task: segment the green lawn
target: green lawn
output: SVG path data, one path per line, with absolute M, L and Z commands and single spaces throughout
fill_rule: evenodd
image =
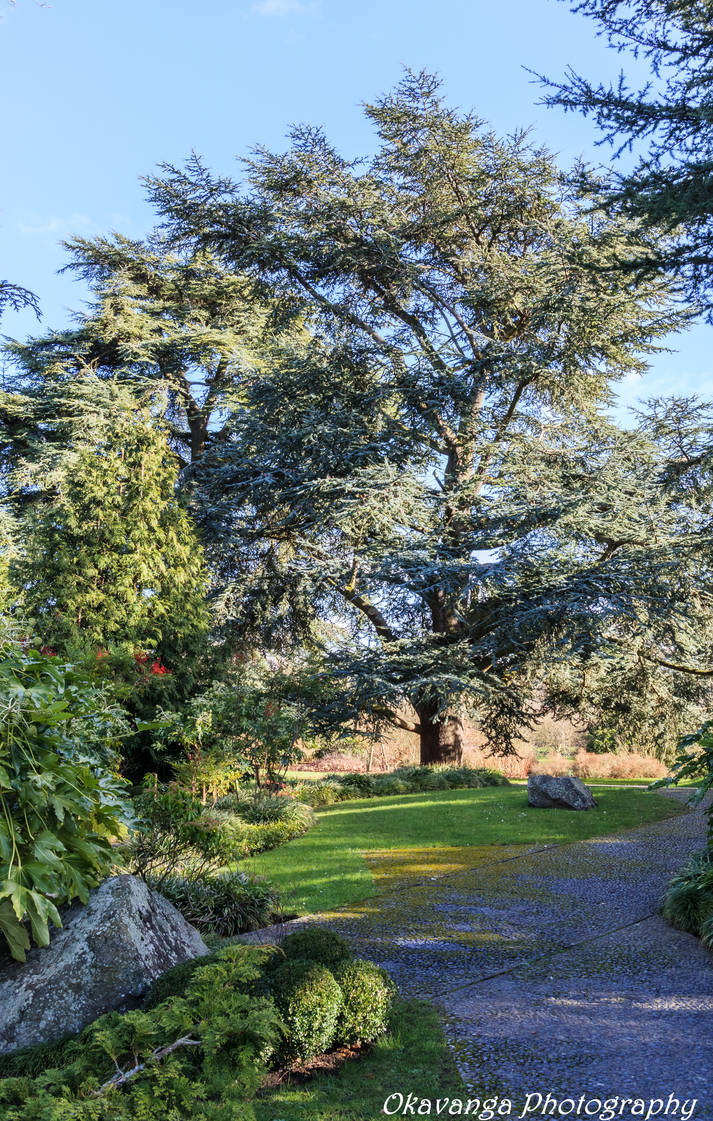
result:
M 383 1116 L 382 1108 L 387 1097 L 396 1091 L 411 1092 L 421 1098 L 469 1098 L 446 1043 L 435 1008 L 422 1002 L 410 1001 L 397 1007 L 392 1034 L 376 1044 L 366 1056 L 347 1063 L 334 1073 L 315 1076 L 303 1085 L 284 1085 L 253 1102 L 258 1121 L 372 1121 Z
M 459 857 L 466 850 L 489 845 L 536 845 L 569 842 L 637 826 L 645 822 L 659 820 L 682 811 L 680 804 L 655 792 L 623 788 L 597 790 L 598 809 L 586 812 L 534 809 L 528 806 L 525 788 L 513 786 L 432 792 L 346 802 L 319 811 L 317 824 L 305 836 L 244 863 L 240 866 L 268 878 L 280 888 L 286 910 L 302 914 L 329 909 L 377 894 L 378 888 L 364 854 L 389 850 L 407 865 L 410 850 L 459 850 Z

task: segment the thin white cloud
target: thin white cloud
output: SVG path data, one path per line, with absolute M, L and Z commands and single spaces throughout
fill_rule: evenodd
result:
M 318 3 L 313 0 L 309 2 L 302 0 L 259 0 L 249 9 L 252 13 L 266 17 L 276 17 L 292 15 L 315 15 L 318 9 Z
M 57 237 L 65 237 L 70 236 L 74 233 L 98 232 L 97 224 L 88 215 L 81 213 L 75 213 L 65 216 L 43 216 L 36 213 L 27 213 L 18 220 L 17 227 L 22 234 L 29 235 L 53 235 Z

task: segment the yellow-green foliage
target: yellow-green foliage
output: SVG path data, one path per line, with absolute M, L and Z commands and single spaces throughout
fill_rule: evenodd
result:
M 343 1007 L 343 1000 L 341 990 L 331 971 L 327 967 L 312 961 L 288 959 L 271 974 L 270 987 L 285 1026 L 285 1038 L 283 1046 L 284 1059 L 306 1060 L 320 1053 L 328 1051 L 335 1041 L 337 1026 Z
M 337 1028 L 337 1042 L 350 1046 L 363 1041 L 371 1041 L 385 1033 L 396 994 L 396 989 L 385 970 L 368 961 L 354 960 L 339 963 L 334 969 L 334 976 L 342 991 L 343 1005 Z
M 281 1027 L 272 1001 L 251 992 L 266 952 L 256 947 L 229 946 L 217 952 L 207 964 L 195 969 L 188 978 L 183 995 L 174 995 L 152 1008 L 103 1016 L 61 1051 L 63 1065 L 35 1077 L 14 1077 L 0 1080 L 0 1113 L 5 1121 L 164 1121 L 168 1118 L 189 1118 L 193 1121 L 251 1121 L 254 1115 L 248 1100 L 254 1093 L 265 1070 L 265 1061 L 278 1043 Z

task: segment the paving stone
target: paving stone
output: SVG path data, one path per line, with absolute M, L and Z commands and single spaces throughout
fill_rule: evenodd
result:
M 661 1098 L 660 1117 L 680 1117 L 669 1097 L 682 1103 L 698 1099 L 692 1121 L 713 1121 L 713 956 L 693 937 L 673 929 L 656 914 L 668 878 L 705 844 L 706 821 L 701 809 L 612 836 L 524 851 L 495 847 L 479 852 L 477 863 L 460 871 L 418 882 L 411 867 L 400 888 L 395 883 L 382 895 L 314 919 L 350 938 L 357 952 L 387 967 L 405 995 L 431 999 L 442 1011 L 446 1033 L 464 1079 L 474 1096 L 501 1095 L 521 1107 L 528 1093 L 551 1093 L 559 1099 Z M 625 1119 L 639 1117 L 638 1107 L 622 1106 L 615 1117 Z M 555 1111 L 528 1114 L 543 1120 L 565 1115 Z M 685 791 L 668 794 L 684 801 Z

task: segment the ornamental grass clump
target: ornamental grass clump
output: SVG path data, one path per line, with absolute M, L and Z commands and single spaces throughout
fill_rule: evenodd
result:
M 662 906 L 662 915 L 674 926 L 702 938 L 705 944 L 713 947 L 713 849 L 708 849 L 693 857 L 673 878 L 667 887 Z
M 177 877 L 163 881 L 161 892 L 181 913 L 185 919 L 204 934 L 208 933 L 221 937 L 230 937 L 259 929 L 279 920 L 281 916 L 279 891 L 265 880 L 236 871 L 227 871 L 197 879 Z
M 662 913 L 673 925 L 701 937 L 705 945 L 713 948 L 713 802 L 709 802 L 707 811 L 708 821 L 707 845 L 704 851 L 693 857 L 674 877 L 669 884 L 662 905 Z M 674 785 L 682 781 L 696 780 L 700 785 L 693 791 L 689 802 L 693 805 L 700 805 L 707 794 L 713 791 L 713 721 L 707 721 L 695 732 L 685 737 L 680 743 L 671 776 L 656 783 L 657 787 Z
M 330 780 L 315 782 L 305 782 L 292 787 L 292 797 L 313 808 L 328 806 L 345 800 L 355 795 L 350 795 L 347 787 L 338 782 Z
M 230 795 L 220 800 L 216 805 L 213 812 L 231 837 L 234 859 L 240 859 L 273 849 L 306 833 L 316 821 L 309 806 L 285 794 L 273 794 L 257 791 L 251 795 Z

